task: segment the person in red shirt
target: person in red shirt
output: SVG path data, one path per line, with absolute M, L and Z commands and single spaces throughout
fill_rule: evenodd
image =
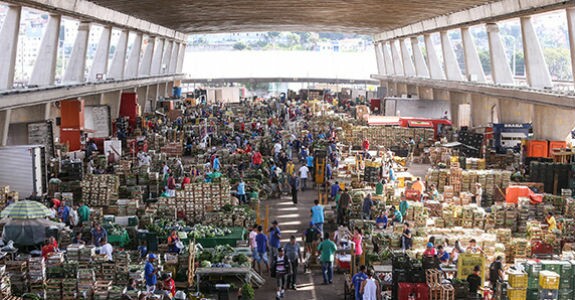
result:
M 54 198 L 50 201 L 52 201 L 53 207 L 57 210 L 59 207 L 61 203 L 61 201 L 59 199 L 55 198 Z
M 46 244 L 42 247 L 41 252 L 42 256 L 45 258 L 47 258 L 50 253 L 53 253 L 58 252 L 57 243 L 54 237 L 50 237 L 46 242 Z
M 246 123 L 242 122 L 240 124 L 240 131 L 243 132 L 245 131 L 245 124 Z
M 247 144 L 244 151 L 247 153 L 251 153 L 252 149 L 251 145 L 252 144 L 248 143 Z
M 175 295 L 176 291 L 175 281 L 172 278 L 170 273 L 164 273 L 161 278 L 162 279 L 163 289 L 164 290 L 170 293 L 170 297 L 172 297 Z
M 252 163 L 254 167 L 255 168 L 259 168 L 259 167 L 262 163 L 262 157 L 261 153 L 257 150 L 256 150 L 253 155 L 252 158 Z
M 368 151 L 370 146 L 369 140 L 368 139 L 364 139 L 362 143 L 362 146 L 364 151 Z
M 181 188 L 184 189 L 186 185 L 191 183 L 191 180 L 188 174 L 185 174 L 183 179 L 182 180 Z

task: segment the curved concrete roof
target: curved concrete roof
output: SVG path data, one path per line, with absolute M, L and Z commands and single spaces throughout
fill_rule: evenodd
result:
M 415 22 L 493 2 L 493 0 L 303 0 L 141 0 L 89 0 L 95 3 L 154 23 L 187 33 L 231 32 L 238 31 L 307 31 L 330 32 L 352 32 L 372 34 L 401 27 Z

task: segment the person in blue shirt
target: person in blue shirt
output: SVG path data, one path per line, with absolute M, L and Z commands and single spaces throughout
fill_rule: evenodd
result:
M 219 159 L 219 155 L 216 155 L 213 162 L 213 169 L 217 171 L 221 168 L 220 160 Z
M 361 283 L 368 278 L 367 274 L 366 273 L 366 267 L 365 265 L 361 265 L 359 269 L 360 271 L 353 276 L 352 278 L 352 282 L 354 286 L 355 298 L 355 300 L 362 300 L 362 296 L 360 292 Z
M 158 257 L 154 254 L 152 253 L 148 255 L 148 260 L 145 265 L 145 275 L 146 289 L 148 293 L 152 293 L 155 291 L 157 282 L 157 275 L 158 271 L 156 267 L 154 266 L 154 262 L 157 258 Z
M 449 260 L 450 256 L 448 252 L 443 249 L 445 248 L 441 245 L 437 246 L 437 257 L 439 261 L 443 264 L 447 264 Z
M 245 182 L 241 179 L 238 185 L 237 190 L 238 200 L 242 203 L 244 204 L 247 203 L 245 188 Z
M 340 190 L 340 187 L 338 182 L 336 181 L 335 183 L 331 185 L 330 192 L 331 201 L 332 200 L 334 200 L 337 194 Z
M 321 233 L 323 233 L 324 215 L 324 207 L 320 205 L 318 199 L 314 200 L 314 205 L 311 209 L 311 215 L 312 221 L 314 225 L 320 232 Z
M 253 259 L 255 259 L 257 263 L 257 270 L 261 275 L 261 262 L 263 261 L 265 264 L 266 268 L 266 272 L 269 272 L 269 263 L 267 255 L 267 244 L 268 240 L 267 236 L 263 233 L 263 228 L 261 225 L 256 228 L 258 232 L 255 239 L 256 243 L 257 257 Z
M 314 162 L 314 158 L 311 154 L 306 157 L 307 167 L 311 169 L 312 167 L 313 169 Z
M 382 211 L 380 215 L 376 218 L 376 226 L 381 229 L 386 229 L 388 224 L 388 218 L 387 213 L 386 211 Z
M 65 204 L 67 203 L 63 200 L 58 210 L 58 216 L 62 221 L 64 223 L 68 225 L 69 225 L 69 221 L 70 207 Z
M 270 229 L 270 234 L 269 232 L 270 237 L 269 242 L 270 240 L 270 245 L 272 257 L 276 257 L 278 253 L 278 248 L 280 248 L 281 231 L 279 227 L 278 228 L 278 224 L 277 220 L 272 221 L 272 226 Z
M 326 168 L 326 179 L 328 180 L 332 179 L 332 171 L 331 164 L 329 163 L 327 163 Z

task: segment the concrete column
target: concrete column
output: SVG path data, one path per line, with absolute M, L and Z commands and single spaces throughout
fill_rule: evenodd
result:
M 385 73 L 384 66 L 382 50 L 379 43 L 377 41 L 375 44 L 374 42 L 375 58 L 376 56 L 378 74 L 381 75 L 386 75 Z
M 455 80 L 462 81 L 462 75 L 453 47 L 446 31 L 441 31 L 440 34 L 443 55 L 444 61 L 444 67 L 446 74 L 447 80 Z
M 112 26 L 105 26 L 102 31 L 98 45 L 94 57 L 88 81 L 94 82 L 97 81 L 98 74 L 102 74 L 102 76 L 107 73 L 108 67 L 108 61 L 110 49 Z
M 179 43 L 174 42 L 173 44 L 171 57 L 169 67 L 169 74 L 175 74 L 179 55 L 180 45 Z
M 55 82 L 55 76 L 59 39 L 61 16 L 52 14 L 54 15 L 50 15 L 48 23 L 43 37 L 38 55 L 36 59 L 32 73 L 29 81 L 29 85 L 35 85 L 42 86 L 53 85 Z
M 486 23 L 486 30 L 488 37 L 490 57 L 491 69 L 492 78 L 494 83 L 499 84 L 514 85 L 514 78 L 511 69 L 507 60 L 505 52 L 499 33 L 499 29 L 497 23 Z
M 153 59 L 155 42 L 155 38 L 151 37 L 150 36 L 147 40 L 147 44 L 144 53 L 140 66 L 139 71 L 139 76 L 147 76 L 151 75 L 152 59 Z
M 436 52 L 433 43 L 429 34 L 425 34 L 424 37 L 428 63 L 431 79 L 436 79 L 441 80 L 445 79 L 445 74 L 442 69 Z
M 150 111 L 154 111 L 156 110 L 157 102 L 159 95 L 159 84 L 149 85 L 148 95 L 150 96 L 148 96 L 151 100 Z
M 43 120 L 49 120 L 51 117 L 51 113 L 52 103 L 50 102 L 46 102 L 44 105 L 44 116 Z
M 552 87 L 552 82 L 548 67 L 545 60 L 540 44 L 532 24 L 530 16 L 520 17 L 522 34 L 526 75 L 529 86 L 537 88 L 541 88 Z
M 416 76 L 420 77 L 424 77 L 428 78 L 429 77 L 429 73 L 428 68 L 423 55 L 421 51 L 421 49 L 419 45 L 419 41 L 417 37 L 411 37 L 410 39 L 412 47 L 412 51 L 415 63 Z
M 433 88 L 429 87 L 419 86 L 418 89 L 418 94 L 420 99 L 430 100 L 434 100 L 433 93 Z
M 176 73 L 182 73 L 183 67 L 186 51 L 186 45 L 185 43 L 181 43 L 180 46 L 178 57 L 179 55 L 178 60 L 176 68 Z
M 499 99 L 499 121 L 502 123 L 531 123 L 533 119 L 533 105 L 531 104 L 519 102 L 520 101 L 509 99 Z
M 462 41 L 464 50 L 464 54 L 466 67 L 466 76 L 469 81 L 485 82 L 485 75 L 474 43 L 468 27 L 462 27 L 461 30 Z
M 433 91 L 433 98 L 431 99 L 437 100 L 450 101 L 450 93 L 448 90 L 444 89 L 440 89 L 434 88 Z
M 173 41 L 167 41 L 167 45 L 165 51 L 164 50 L 164 55 L 162 59 L 161 68 L 161 74 L 169 74 L 169 68 L 171 60 L 172 52 L 173 47 L 174 43 Z
M 124 75 L 126 60 L 126 56 L 128 44 L 129 30 L 122 30 L 116 48 L 112 61 L 109 72 L 108 77 L 117 80 L 124 79 Z
M 572 71 L 574 75 L 575 73 L 575 7 L 571 7 L 566 9 L 567 16 L 567 20 L 569 36 L 570 51 L 571 57 Z M 575 75 L 574 77 L 574 84 L 575 82 Z
M 0 111 L 0 146 L 6 146 L 8 138 L 9 127 L 11 119 L 11 114 L 12 110 L 10 109 L 6 109 L 8 110 Z
M 157 37 L 155 39 L 155 48 L 153 58 L 152 60 L 151 75 L 157 75 L 161 74 L 162 62 L 162 60 L 164 52 L 164 46 L 165 40 L 161 38 Z
M 534 105 L 534 117 L 533 121 L 534 135 L 535 139 L 543 139 L 561 141 L 570 141 L 570 134 L 575 126 L 575 110 L 569 109 L 563 109 L 555 107 L 538 105 Z
M 114 120 L 118 118 L 119 116 L 119 109 L 121 98 L 122 90 L 117 91 L 109 92 L 102 94 L 101 104 L 104 105 L 108 105 L 110 108 L 110 114 L 112 119 Z
M 389 42 L 384 42 L 383 44 L 382 42 L 383 54 L 384 62 L 384 66 L 386 69 L 385 73 L 388 75 L 394 75 L 396 74 L 393 60 L 391 54 L 390 49 L 388 46 Z
M 398 48 L 397 50 L 396 40 L 392 40 L 391 42 L 390 40 L 390 45 L 392 58 L 393 64 L 394 62 L 395 75 L 398 75 L 403 76 L 404 74 L 404 68 L 402 62 L 402 58 L 399 53 Z
M 492 123 L 499 123 L 499 102 L 497 98 L 488 97 L 480 94 L 472 94 L 471 99 L 471 124 L 475 127 L 486 126 Z
M 5 90 L 12 89 L 13 87 L 15 68 L 16 57 L 17 53 L 18 39 L 20 27 L 21 7 L 19 6 L 9 6 L 2 26 L 0 30 L 0 53 L 3 53 L 0 56 L 0 74 L 0 90 Z
M 104 94 L 93 94 L 95 95 L 90 95 L 82 97 L 84 101 L 84 105 L 87 106 L 96 106 L 101 105 L 102 95 Z
M 85 76 L 86 56 L 87 52 L 90 28 L 90 22 L 81 22 L 79 25 L 78 30 L 70 58 L 66 67 L 63 78 L 63 82 L 85 82 Z
M 459 128 L 468 123 L 470 123 L 463 119 L 471 117 L 469 116 L 460 116 L 460 105 L 465 104 L 471 104 L 471 94 L 467 93 L 453 92 L 449 92 L 450 104 L 450 116 L 451 120 L 455 127 Z
M 130 78 L 134 78 L 138 77 L 140 64 L 140 60 L 142 48 L 143 33 L 137 32 L 131 49 L 128 58 L 124 76 L 126 79 Z
M 138 97 L 138 103 L 140 106 L 141 113 L 146 111 L 146 106 L 148 101 L 149 87 L 147 86 L 140 86 L 142 87 L 138 87 L 136 90 Z
M 401 39 L 397 41 L 399 42 L 402 55 L 402 60 L 404 68 L 404 72 L 405 76 L 415 76 L 416 74 L 415 67 L 413 61 L 409 52 L 406 44 L 407 40 L 403 39 Z

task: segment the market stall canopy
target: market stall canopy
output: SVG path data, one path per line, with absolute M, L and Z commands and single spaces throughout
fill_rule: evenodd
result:
M 7 207 L 0 213 L 0 217 L 5 218 L 7 217 L 13 219 L 34 219 L 45 218 L 51 215 L 50 210 L 46 206 L 39 202 L 30 200 L 23 200 L 12 204 Z
M 35 219 L 4 219 L 0 222 L 5 223 L 2 234 L 2 240 L 6 242 L 13 241 L 16 246 L 31 246 L 43 243 L 47 237 L 46 233 L 48 228 L 54 228 L 61 230 L 66 226 L 62 223 L 58 223 L 42 218 Z

